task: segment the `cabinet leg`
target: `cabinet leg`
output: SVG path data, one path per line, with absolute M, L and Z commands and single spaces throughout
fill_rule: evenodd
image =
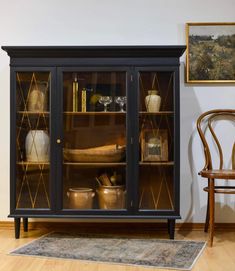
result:
M 20 235 L 20 226 L 21 218 L 20 218 L 16 217 L 18 218 L 14 218 L 15 230 L 15 238 L 18 239 L 19 239 Z
M 168 234 L 170 234 L 170 223 L 168 218 L 167 222 L 167 226 Z
M 175 229 L 175 219 L 168 219 L 168 231 L 170 239 L 174 239 Z
M 23 224 L 24 232 L 28 232 L 28 218 L 23 218 Z

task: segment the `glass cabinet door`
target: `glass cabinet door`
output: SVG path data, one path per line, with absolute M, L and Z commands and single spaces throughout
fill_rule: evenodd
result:
M 15 186 L 16 194 L 16 208 L 50 208 L 50 168 L 50 106 L 51 78 L 51 72 L 15 72 L 16 92 L 16 133 L 15 137 L 16 155 L 16 182 Z
M 139 97 L 139 194 L 139 210 L 174 210 L 174 196 L 173 192 L 174 186 L 174 100 L 173 96 L 174 76 L 174 72 L 154 71 L 139 71 L 138 75 Z
M 91 209 L 114 210 L 126 208 L 126 126 L 127 94 L 126 71 L 83 71 L 79 70 L 71 72 L 63 71 L 63 171 L 62 175 L 63 209 L 74 209 L 84 210 Z

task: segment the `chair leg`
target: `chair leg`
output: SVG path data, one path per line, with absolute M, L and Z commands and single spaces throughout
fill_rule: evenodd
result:
M 215 198 L 214 193 L 214 179 L 210 179 L 209 182 L 209 245 L 211 248 L 213 244 L 214 228 L 214 208 L 215 201 L 214 203 Z
M 209 208 L 210 204 L 209 199 L 209 193 L 208 191 L 207 200 L 207 206 L 206 217 L 204 229 L 204 232 L 208 232 L 209 222 Z M 209 186 L 209 178 L 208 180 L 208 188 Z

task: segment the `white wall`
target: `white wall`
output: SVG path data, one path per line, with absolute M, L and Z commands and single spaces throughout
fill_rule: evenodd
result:
M 235 22 L 235 0 L 177 0 L 117 0 L 69 0 L 65 1 L 59 0 L 48 0 L 44 1 L 34 0 L 0 0 L 0 45 L 120 45 L 136 44 L 155 45 L 180 45 L 185 44 L 185 22 Z M 205 213 L 206 193 L 202 192 L 203 180 L 196 175 L 203 165 L 202 152 L 195 129 L 195 120 L 200 113 L 212 108 L 235 108 L 235 86 L 224 85 L 220 86 L 208 86 L 204 85 L 194 86 L 184 85 L 184 68 L 185 56 L 182 57 L 181 74 L 181 213 L 184 220 L 196 222 L 203 222 Z M 1 125 L 0 140 L 0 220 L 6 220 L 9 212 L 9 65 L 9 59 L 4 51 L 0 51 L 0 121 Z M 221 198 L 224 203 L 228 203 L 228 208 L 223 204 L 217 206 L 217 210 L 224 209 L 226 213 L 219 216 L 217 211 L 216 220 L 222 222 L 235 222 L 235 202 L 232 196 L 225 199 Z

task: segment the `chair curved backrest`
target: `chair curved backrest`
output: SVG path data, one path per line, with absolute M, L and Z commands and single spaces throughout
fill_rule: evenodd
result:
M 197 128 L 198 132 L 203 144 L 205 157 L 205 164 L 203 169 L 198 173 L 202 177 L 208 179 L 208 186 L 203 188 L 204 191 L 208 192 L 207 211 L 204 231 L 207 232 L 210 227 L 209 236 L 209 244 L 211 247 L 213 243 L 215 212 L 215 193 L 226 194 L 235 194 L 235 186 L 227 185 L 227 183 L 221 186 L 216 184 L 215 180 L 219 181 L 219 179 L 226 180 L 235 180 L 235 160 L 234 156 L 235 152 L 235 145 L 234 140 L 231 147 L 232 153 L 232 169 L 223 169 L 224 163 L 224 157 L 221 145 L 219 141 L 218 137 L 215 132 L 215 126 L 214 124 L 222 120 L 227 120 L 232 121 L 235 127 L 235 110 L 231 109 L 218 109 L 216 110 L 211 110 L 204 113 L 198 118 L 197 123 Z M 211 153 L 210 146 L 214 148 L 214 145 L 218 149 L 219 163 L 219 169 L 214 169 L 212 163 L 212 157 Z M 211 135 L 212 141 L 206 140 L 210 138 L 208 138 L 208 133 L 206 137 L 207 130 Z M 226 143 L 228 143 L 227 138 L 222 137 L 225 138 L 226 148 L 230 146 Z M 229 133 L 233 136 L 235 136 L 235 134 Z M 220 129 L 219 132 L 224 131 Z M 213 142 L 214 144 L 210 144 Z
M 222 148 L 217 136 L 213 128 L 213 121 L 217 121 L 221 119 L 224 120 L 228 119 L 234 122 L 235 124 L 235 110 L 231 109 L 219 109 L 215 110 L 211 110 L 204 113 L 198 118 L 197 123 L 197 128 L 200 138 L 201 138 L 204 149 L 205 159 L 205 164 L 203 170 L 210 170 L 213 168 L 212 163 L 211 151 L 210 150 L 209 144 L 206 138 L 205 133 L 207 129 L 202 130 L 202 126 L 206 126 L 209 130 L 216 145 L 218 149 L 219 155 L 219 169 L 222 170 L 224 165 L 224 158 Z M 233 143 L 232 152 L 232 169 L 235 169 L 235 143 Z

